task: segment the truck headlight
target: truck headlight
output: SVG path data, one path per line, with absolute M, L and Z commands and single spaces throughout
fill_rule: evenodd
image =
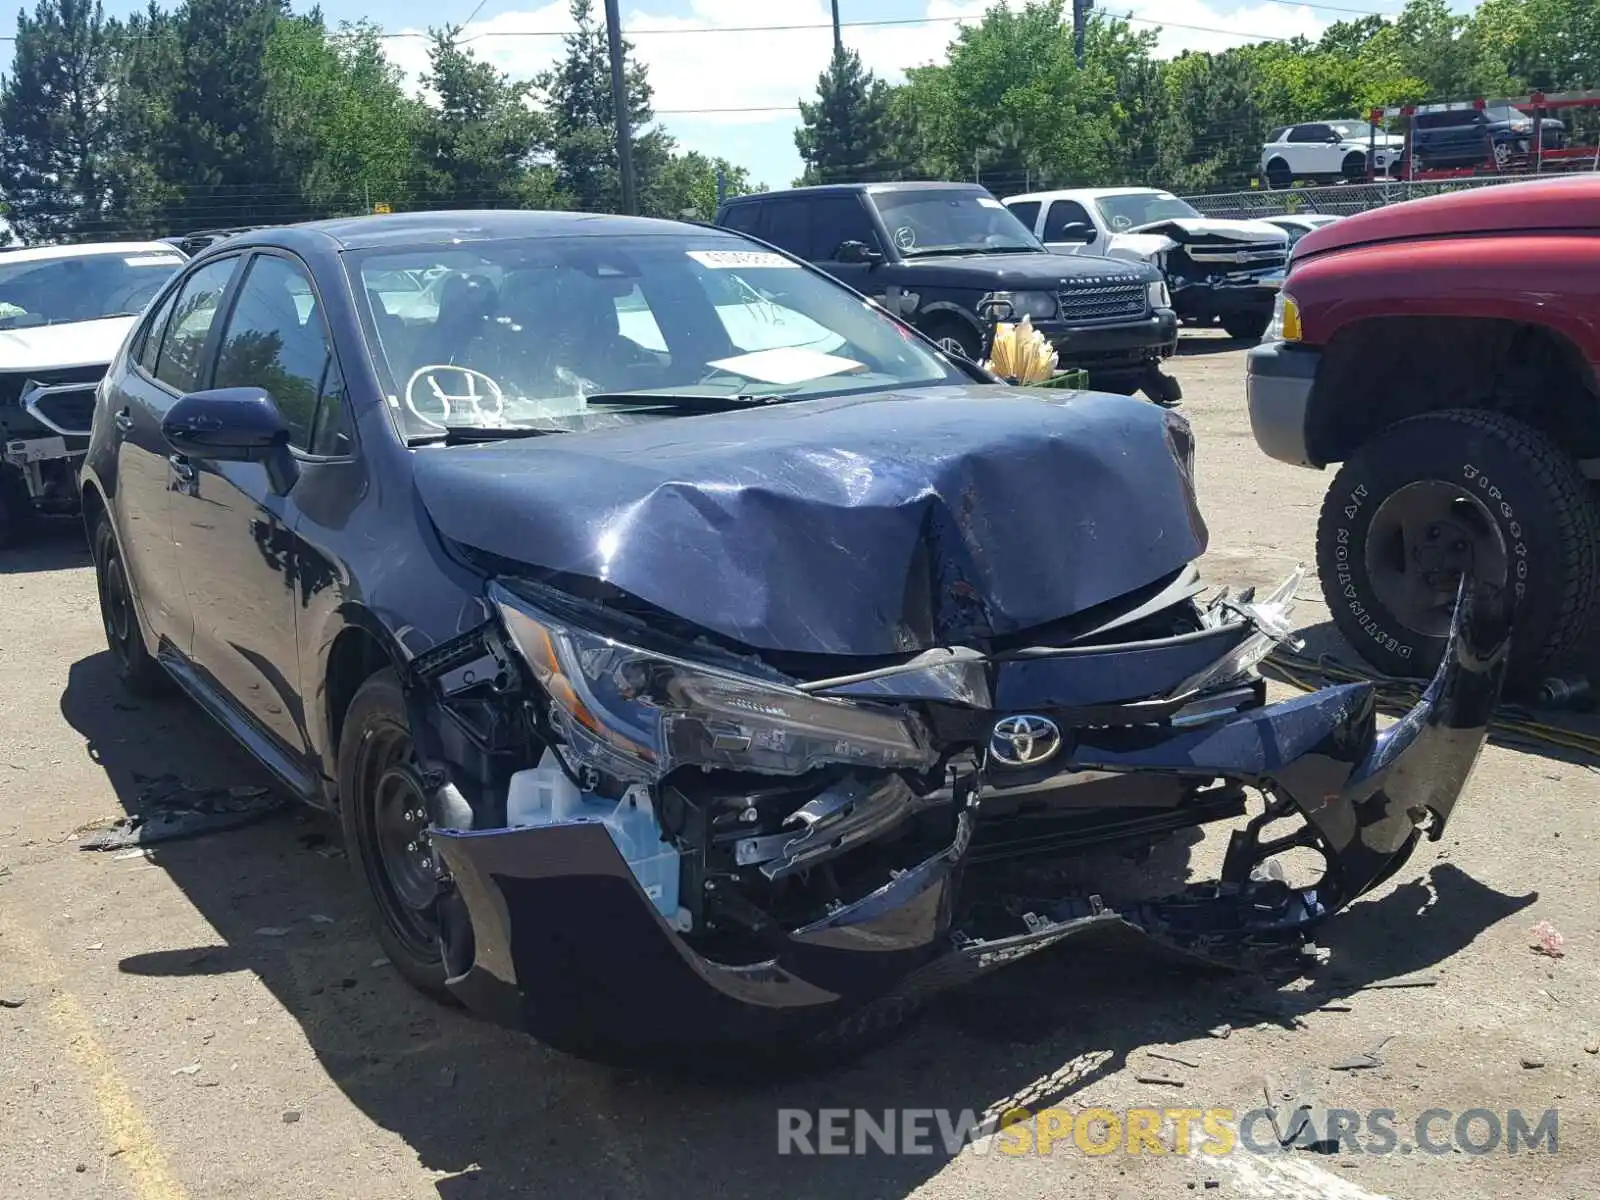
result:
M 1171 308 L 1171 297 L 1165 281 L 1161 279 L 1148 283 L 1148 305 L 1154 309 Z
M 1270 322 L 1263 336 L 1264 341 L 1280 340 L 1298 343 L 1302 335 L 1300 318 L 1297 303 L 1287 290 L 1280 288 L 1276 298 Z
M 519 655 L 549 698 L 549 720 L 577 761 L 624 781 L 657 781 L 684 764 L 796 776 L 828 763 L 925 769 L 937 759 L 917 719 L 896 709 L 812 696 L 786 684 L 649 650 L 584 627 L 573 618 L 532 600 L 500 582 L 492 582 L 488 592 Z

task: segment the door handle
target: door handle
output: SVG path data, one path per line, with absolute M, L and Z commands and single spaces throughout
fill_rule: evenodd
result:
M 114 418 L 116 428 L 124 433 L 133 431 L 135 423 L 130 408 L 124 407 Z

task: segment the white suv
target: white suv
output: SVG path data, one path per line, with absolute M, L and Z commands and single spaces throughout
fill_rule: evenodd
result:
M 1332 181 L 1363 182 L 1367 176 L 1367 157 L 1372 153 L 1374 173 L 1381 175 L 1389 171 L 1399 158 L 1404 147 L 1404 137 L 1386 133 L 1363 120 L 1335 120 L 1291 125 L 1276 129 L 1262 150 L 1260 172 L 1269 188 L 1286 188 L 1296 181 Z

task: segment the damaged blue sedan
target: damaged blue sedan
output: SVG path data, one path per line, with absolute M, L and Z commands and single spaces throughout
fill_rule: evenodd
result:
M 386 953 L 412 984 L 576 1054 L 617 1063 L 807 1062 L 870 1041 L 934 992 L 1111 923 L 1204 959 L 1246 966 L 1299 946 L 1315 924 L 1403 868 L 1420 837 L 1440 837 L 1480 750 L 1499 692 L 1510 613 L 1500 591 L 1463 579 L 1445 662 L 1415 709 L 1380 731 L 1372 687 L 1348 684 L 1269 706 L 1256 665 L 1290 633 L 1296 574 L 1269 595 L 1203 598 L 1192 433 L 1181 416 L 1130 397 L 1007 386 L 807 265 L 727 229 L 583 214 L 456 212 L 361 218 L 250 232 L 206 248 L 153 300 L 101 384 L 82 488 L 108 642 L 122 681 L 136 691 L 176 684 L 306 801 L 336 811 Z M 1216 822 L 1233 826 L 1219 880 L 1164 897 L 1122 895 L 1068 870 L 1097 848 L 1139 849 Z M 1302 850 L 1318 865 L 1291 880 L 1274 863 Z

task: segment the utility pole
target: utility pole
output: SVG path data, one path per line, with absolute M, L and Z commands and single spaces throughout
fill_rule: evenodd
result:
M 835 59 L 843 56 L 842 34 L 839 7 L 839 0 L 832 0 L 832 21 Z
M 612 96 L 615 113 L 616 137 L 623 212 L 629 215 L 637 215 L 629 109 L 619 8 L 619 0 L 605 0 L 605 7 L 610 63 Z
M 1079 69 L 1083 68 L 1085 55 L 1085 34 L 1088 15 L 1093 6 L 1093 0 L 1073 0 L 1073 16 L 1075 61 Z

